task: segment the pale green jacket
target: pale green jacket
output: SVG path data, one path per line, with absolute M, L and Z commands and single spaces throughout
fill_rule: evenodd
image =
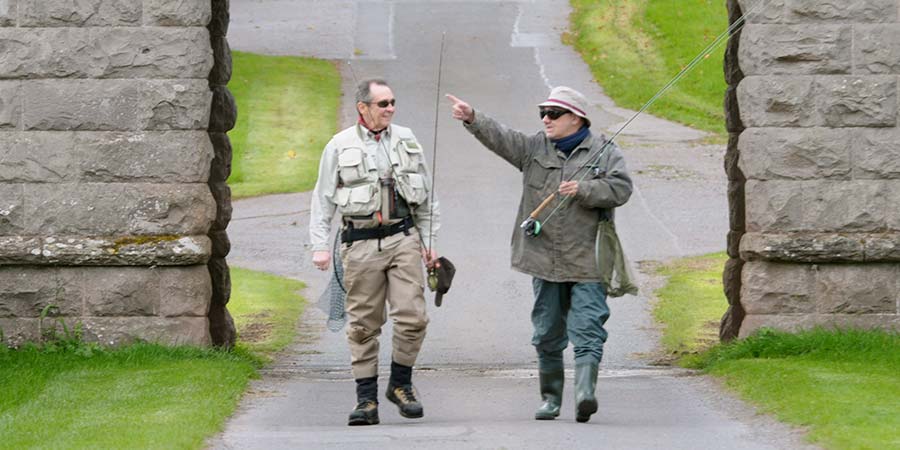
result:
M 600 278 L 594 250 L 599 220 L 614 220 L 614 208 L 625 204 L 632 192 L 632 184 L 622 153 L 615 144 L 607 146 L 598 162 L 589 167 L 590 172 L 579 184 L 578 193 L 547 222 L 545 217 L 559 204 L 559 197 L 547 207 L 538 219 L 544 223 L 539 236 L 528 237 L 518 226 L 546 197 L 557 191 L 560 183 L 571 176 L 589 157 L 589 153 L 596 154 L 605 141 L 604 137 L 593 134 L 587 138 L 566 158 L 564 153 L 558 151 L 542 131 L 531 136 L 508 128 L 483 113 L 476 111 L 473 123 L 464 125 L 481 143 L 522 172 L 523 192 L 518 211 L 518 216 L 512 236 L 512 267 L 518 271 L 544 280 L 556 282 L 599 282 Z

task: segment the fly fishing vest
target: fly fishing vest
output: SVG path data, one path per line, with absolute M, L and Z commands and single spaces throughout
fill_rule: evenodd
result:
M 381 210 L 385 218 L 391 217 L 389 213 L 393 203 L 388 192 L 395 186 L 399 194 L 411 208 L 415 208 L 425 202 L 427 197 L 426 174 L 422 147 L 408 128 L 391 125 L 392 146 L 387 150 L 392 168 L 391 179 L 381 181 L 378 171 L 377 159 L 379 155 L 366 151 L 366 146 L 359 134 L 359 126 L 350 127 L 334 137 L 337 152 L 339 177 L 334 199 L 339 212 L 344 216 L 369 216 Z M 385 152 L 385 146 L 379 145 L 376 151 Z

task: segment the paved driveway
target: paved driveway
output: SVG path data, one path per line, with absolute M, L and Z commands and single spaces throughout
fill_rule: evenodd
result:
M 642 296 L 611 299 L 610 335 L 598 385 L 600 410 L 588 424 L 575 424 L 570 379 L 560 420 L 540 423 L 532 418 L 539 401 L 534 350 L 530 345 L 530 279 L 509 269 L 509 245 L 521 186 L 519 172 L 480 146 L 450 115 L 446 102 L 439 109 L 436 187 L 444 217 L 437 250 L 454 261 L 459 271 L 441 309 L 429 304 L 431 322 L 414 378 L 427 411 L 424 420 L 403 420 L 388 401 L 382 401 L 380 426 L 349 429 L 344 423 L 356 400 L 344 334 L 325 331 L 323 313 L 312 306 L 304 316 L 300 339 L 252 388 L 223 434 L 210 443 L 215 448 L 578 448 L 712 448 L 761 449 L 801 447 L 798 436 L 720 391 L 712 381 L 687 371 L 652 365 L 658 334 L 649 315 L 648 294 L 659 281 L 641 274 Z M 412 128 L 426 148 L 433 147 L 437 71 L 441 34 L 446 31 L 442 93 L 451 92 L 513 127 L 531 132 L 541 129 L 534 105 L 546 97 L 551 85 L 565 84 L 584 92 L 595 105 L 594 128 L 613 132 L 633 113 L 616 107 L 595 83 L 579 56 L 559 42 L 570 10 L 566 1 L 359 1 L 231 0 L 230 43 L 233 49 L 272 54 L 306 55 L 341 60 L 345 92 L 353 93 L 354 77 L 384 76 L 391 82 L 399 102 L 395 122 Z M 693 145 L 703 133 L 644 115 L 619 138 L 637 185 L 632 201 L 618 212 L 618 225 L 627 253 L 633 261 L 654 261 L 724 250 L 727 227 L 726 179 L 722 169 L 723 147 Z M 306 252 L 309 192 L 237 201 L 229 231 L 233 246 L 229 264 L 304 280 L 309 286 L 305 295 L 315 302 L 328 277 L 314 269 Z M 381 339 L 382 383 L 390 360 L 390 326 Z M 352 99 L 344 102 L 344 123 L 353 121 Z M 571 368 L 571 352 L 565 354 Z

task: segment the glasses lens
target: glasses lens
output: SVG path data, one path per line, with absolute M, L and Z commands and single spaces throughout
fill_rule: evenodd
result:
M 378 107 L 383 108 L 387 108 L 390 104 L 391 106 L 395 105 L 396 101 L 395 99 L 391 99 L 389 100 L 383 100 L 376 103 Z
M 539 113 L 542 120 L 547 115 L 552 121 L 557 119 L 569 111 L 557 109 L 540 109 Z

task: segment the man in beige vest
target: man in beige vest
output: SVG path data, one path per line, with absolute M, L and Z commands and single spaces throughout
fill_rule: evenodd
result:
M 371 425 L 379 423 L 377 393 L 379 337 L 388 312 L 393 322 L 392 362 L 386 397 L 398 406 L 402 417 L 417 418 L 423 417 L 423 409 L 411 380 L 412 370 L 426 333 L 427 318 L 424 294 L 423 259 L 426 267 L 433 267 L 437 258 L 433 249 L 439 222 L 438 204 L 430 194 L 431 183 L 422 147 L 410 129 L 391 124 L 395 108 L 395 96 L 385 80 L 371 79 L 361 82 L 356 93 L 358 123 L 336 134 L 324 149 L 311 205 L 310 236 L 314 263 L 320 270 L 328 270 L 332 257 L 328 243 L 333 214 L 340 213 L 343 225 L 340 234 L 348 324 L 347 336 L 351 352 L 351 369 L 356 382 L 358 404 L 349 416 L 348 425 Z

